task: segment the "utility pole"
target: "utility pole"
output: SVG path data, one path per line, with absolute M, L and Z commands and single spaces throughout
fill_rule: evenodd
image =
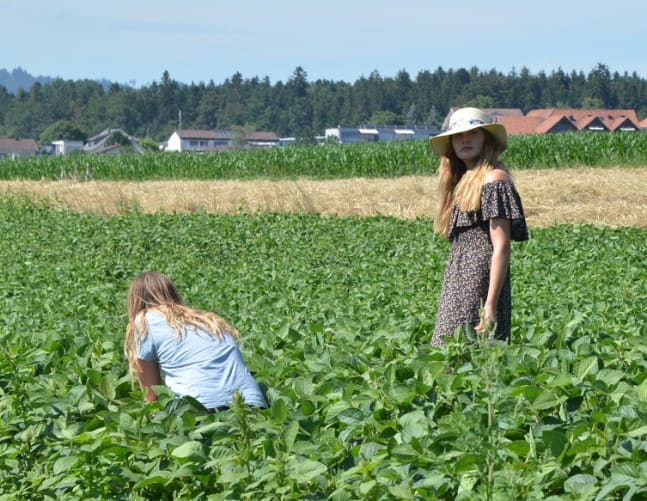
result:
M 179 131 L 180 130 L 182 130 L 182 113 L 180 108 L 178 111 Z

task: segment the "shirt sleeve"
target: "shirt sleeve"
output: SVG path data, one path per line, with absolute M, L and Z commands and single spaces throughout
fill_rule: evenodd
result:
M 528 231 L 522 204 L 520 197 L 513 183 L 509 181 L 497 181 L 492 183 L 486 183 L 483 187 L 481 201 L 481 208 L 483 220 L 487 220 L 497 218 L 509 219 L 512 223 L 511 239 L 517 241 L 524 241 L 529 239 Z
M 157 356 L 155 345 L 152 334 L 149 326 L 146 336 L 140 339 L 137 349 L 137 358 L 144 360 L 155 360 Z

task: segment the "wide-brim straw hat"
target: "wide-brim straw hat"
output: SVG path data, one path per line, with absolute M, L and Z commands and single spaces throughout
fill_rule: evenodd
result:
M 448 128 L 443 132 L 430 138 L 430 145 L 433 151 L 440 156 L 447 154 L 451 146 L 451 136 L 456 134 L 463 133 L 478 128 L 482 128 L 488 131 L 493 137 L 501 153 L 507 146 L 507 135 L 505 127 L 498 123 L 493 123 L 489 116 L 484 112 L 478 108 L 466 107 L 457 110 L 451 115 Z

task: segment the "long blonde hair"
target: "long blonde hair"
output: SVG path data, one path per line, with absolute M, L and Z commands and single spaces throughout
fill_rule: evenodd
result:
M 498 161 L 499 149 L 495 141 L 488 131 L 484 130 L 485 136 L 483 148 L 474 168 L 468 170 L 465 163 L 456 156 L 453 147 L 450 147 L 445 155 L 441 156 L 439 170 L 439 202 L 433 229 L 445 238 L 449 238 L 449 226 L 452 209 L 456 204 L 463 212 L 471 212 L 481 209 L 481 192 L 487 173 L 500 164 Z
M 162 314 L 171 328 L 175 331 L 178 337 L 182 336 L 187 328 L 202 329 L 217 338 L 222 339 L 225 332 L 237 340 L 241 337 L 237 330 L 215 313 L 194 309 L 184 305 L 180 295 L 171 280 L 165 274 L 154 272 L 143 272 L 135 278 L 129 289 L 127 299 L 128 321 L 124 343 L 124 352 L 129 364 L 131 375 L 139 374 L 137 363 L 137 348 L 139 343 L 147 334 L 147 326 L 145 318 L 145 313 L 150 310 L 154 310 Z

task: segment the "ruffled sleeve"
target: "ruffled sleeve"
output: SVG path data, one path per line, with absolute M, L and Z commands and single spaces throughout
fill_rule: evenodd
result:
M 481 196 L 481 212 L 483 220 L 498 218 L 510 219 L 512 223 L 511 239 L 517 241 L 523 241 L 528 240 L 528 231 L 522 204 L 520 197 L 513 183 L 507 180 L 505 181 L 498 181 L 484 184 Z

